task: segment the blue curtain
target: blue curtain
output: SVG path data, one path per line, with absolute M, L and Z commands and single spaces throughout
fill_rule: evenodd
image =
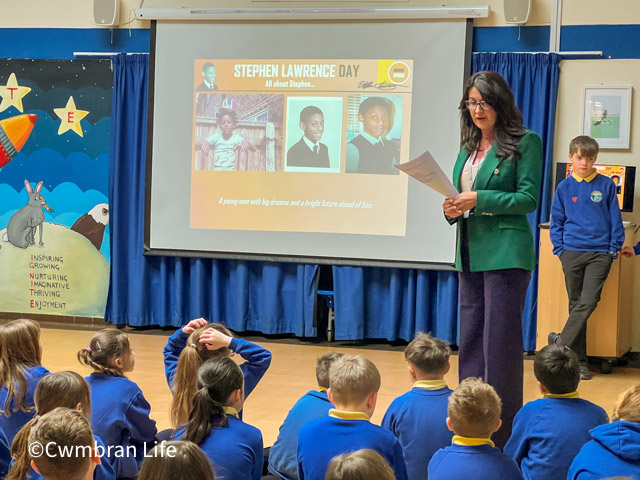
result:
M 541 196 L 538 210 L 528 216 L 534 235 L 536 254 L 538 256 L 539 238 L 539 224 L 549 221 L 553 187 L 552 182 L 553 153 L 556 107 L 561 56 L 554 54 L 478 53 L 473 56 L 472 71 L 491 70 L 499 73 L 507 80 L 513 91 L 517 105 L 523 114 L 525 126 L 541 135 L 543 146 L 543 172 Z M 536 342 L 538 268 L 532 274 L 531 282 L 528 289 L 523 316 L 523 342 L 525 351 L 534 351 Z
M 317 265 L 233 261 L 170 257 L 143 257 L 145 190 L 145 169 L 148 77 L 149 63 L 147 55 L 120 55 L 113 58 L 114 80 L 111 132 L 110 179 L 111 273 L 105 320 L 116 324 L 174 326 L 179 326 L 192 318 L 201 317 L 226 324 L 229 328 L 239 331 L 258 331 L 269 334 L 292 333 L 298 336 L 316 336 L 314 318 Z
M 335 299 L 336 339 L 382 338 L 411 340 L 416 331 L 427 331 L 448 342 L 457 344 L 457 274 L 452 272 L 373 268 L 333 267 Z M 535 244 L 537 249 L 539 235 L 538 224 L 549 220 L 552 184 L 552 151 L 560 57 L 555 54 L 474 54 L 472 71 L 489 70 L 497 71 L 505 77 L 513 89 L 517 104 L 524 114 L 525 125 L 542 136 L 544 153 L 543 182 L 541 201 L 538 211 L 530 215 L 529 219 L 535 233 Z M 524 350 L 535 350 L 536 330 L 536 307 L 538 270 L 533 272 L 523 317 Z

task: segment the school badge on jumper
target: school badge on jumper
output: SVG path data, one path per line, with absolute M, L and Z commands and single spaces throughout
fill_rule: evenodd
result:
M 597 202 L 596 203 L 601 201 L 603 197 L 603 194 L 599 191 L 596 190 L 596 191 L 591 192 L 590 197 L 593 202 Z

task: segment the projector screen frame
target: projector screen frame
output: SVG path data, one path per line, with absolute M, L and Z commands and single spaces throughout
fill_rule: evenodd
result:
M 455 262 L 439 262 L 435 261 L 421 262 L 401 260 L 347 257 L 293 255 L 270 253 L 232 252 L 224 251 L 157 248 L 151 248 L 151 192 L 154 116 L 155 70 L 157 21 L 152 19 L 150 29 L 150 52 L 148 90 L 149 94 L 148 103 L 145 184 L 145 215 L 143 256 L 168 256 L 190 258 L 203 258 L 281 263 L 294 263 L 369 267 L 400 268 L 430 270 L 455 271 Z M 465 50 L 463 62 L 463 76 L 461 85 L 465 84 L 470 75 L 471 66 L 473 19 L 467 18 L 465 25 L 466 33 Z M 375 23 L 403 23 L 397 19 L 375 20 Z M 371 20 L 349 20 L 345 23 L 371 23 Z M 233 20 L 232 23 L 240 23 L 251 24 L 257 22 Z M 333 21 L 323 20 L 312 23 L 343 23 Z M 263 22 L 258 23 L 293 23 L 280 21 L 274 22 Z M 216 22 L 209 23 L 230 23 L 225 21 Z M 455 248 L 457 249 L 457 235 Z

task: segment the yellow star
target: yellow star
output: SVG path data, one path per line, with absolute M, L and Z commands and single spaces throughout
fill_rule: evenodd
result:
M 17 80 L 15 73 L 11 73 L 7 82 L 6 86 L 0 86 L 0 96 L 2 97 L 2 101 L 0 104 L 0 112 L 1 112 L 7 109 L 11 106 L 13 106 L 21 112 L 23 112 L 22 98 L 32 90 L 28 87 L 19 86 Z
M 69 130 L 72 130 L 80 136 L 83 137 L 83 131 L 80 122 L 90 111 L 78 110 L 76 107 L 73 97 L 70 96 L 66 105 L 64 108 L 53 108 L 56 115 L 62 120 L 58 132 L 58 136 Z

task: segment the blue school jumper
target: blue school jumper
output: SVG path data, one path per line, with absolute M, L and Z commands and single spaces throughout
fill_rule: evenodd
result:
M 0 427 L 0 478 L 4 478 L 8 472 L 11 461 L 10 446 L 6 437 L 2 429 Z
M 407 480 L 407 475 L 401 447 L 396 437 L 388 431 L 379 426 L 370 423 L 369 418 L 364 412 L 348 412 L 331 409 L 328 416 L 308 423 L 301 428 L 298 444 L 297 458 L 298 464 L 298 476 L 300 480 L 324 480 L 328 466 L 332 458 L 338 455 L 362 449 L 371 449 L 377 451 L 387 460 L 394 471 L 397 480 Z
M 94 480 L 116 480 L 116 474 L 106 454 L 101 458 L 101 462 L 95 469 L 93 475 Z M 44 480 L 44 478 L 32 468 L 30 467 L 25 480 Z M 98 448 L 99 448 L 101 453 L 106 450 L 104 444 L 100 438 L 94 435 L 94 439 Z
M 590 431 L 592 440 L 585 444 L 570 466 L 568 480 L 593 480 L 612 477 L 628 477 L 636 480 L 640 480 L 640 424 L 626 421 L 617 421 L 609 424 L 599 426 Z
M 258 345 L 243 339 L 232 338 L 229 348 L 234 352 L 247 361 L 240 365 L 245 381 L 245 398 L 247 398 L 254 389 L 269 367 L 271 360 L 271 353 Z M 164 348 L 163 352 L 165 367 L 165 374 L 169 387 L 173 390 L 173 381 L 177 368 L 180 354 L 186 346 L 186 342 L 189 336 L 180 329 L 169 337 L 167 344 Z
M 589 432 L 592 428 L 608 423 L 608 416 L 602 408 L 588 401 L 578 398 L 577 391 L 571 394 L 561 395 L 546 394 L 544 398 L 526 403 L 515 417 L 512 434 L 504 449 L 504 453 L 510 456 L 519 464 L 525 479 L 535 480 L 566 479 L 571 463 L 584 444 L 590 440 Z
M 11 414 L 8 418 L 3 411 L 0 415 L 0 427 L 4 432 L 10 446 L 18 431 L 36 415 L 34 404 L 34 393 L 38 383 L 43 377 L 50 374 L 48 370 L 42 366 L 28 367 L 24 372 L 27 383 L 27 391 L 25 397 L 25 403 L 27 407 L 33 407 L 33 409 L 27 412 L 17 409 L 15 396 L 11 403 Z M 0 390 L 0 410 L 4 410 L 4 406 L 8 392 L 7 388 L 4 385 Z
M 90 387 L 92 410 L 92 420 L 91 424 L 93 432 L 101 438 L 107 448 L 111 447 L 109 458 L 117 477 L 135 477 L 139 471 L 146 449 L 154 446 L 153 442 L 157 431 L 155 421 L 149 418 L 150 407 L 138 385 L 124 377 L 120 377 L 104 373 L 95 372 L 85 378 Z M 135 447 L 135 457 L 133 453 L 133 448 L 127 451 L 128 446 Z M 121 452 L 131 452 L 126 454 Z
M 429 480 L 471 479 L 476 480 L 520 480 L 524 477 L 514 460 L 500 451 L 490 439 L 463 437 L 455 435 L 450 446 L 441 449 L 433 455 L 428 470 Z
M 381 425 L 390 431 L 398 438 L 403 450 L 409 480 L 426 480 L 429 461 L 436 451 L 451 444 L 453 433 L 448 428 L 446 424 L 448 400 L 452 392 L 446 385 L 445 380 L 434 380 L 428 381 L 422 380 L 414 383 L 412 390 L 397 398 L 392 402 L 385 414 Z
M 212 464 L 215 472 L 215 478 L 226 480 L 259 480 L 262 474 L 263 464 L 263 444 L 262 435 L 259 429 L 243 422 L 239 417 L 236 410 L 230 407 L 224 407 L 228 421 L 227 427 L 213 427 L 208 435 L 198 444 Z M 181 429 L 175 437 L 178 441 L 184 436 L 186 429 Z
M 278 438 L 269 451 L 269 469 L 270 473 L 286 480 L 297 480 L 297 449 L 300 430 L 305 424 L 313 420 L 326 417 L 329 411 L 333 407 L 327 396 L 326 389 L 319 391 L 313 390 L 308 392 L 298 400 L 289 412 L 279 430 Z
M 556 190 L 552 206 L 550 229 L 550 237 L 554 248 L 553 254 L 560 256 L 563 250 L 576 251 L 614 252 L 620 251 L 625 239 L 625 234 L 614 182 L 608 177 L 595 173 L 585 179 L 572 175 L 561 181 Z

